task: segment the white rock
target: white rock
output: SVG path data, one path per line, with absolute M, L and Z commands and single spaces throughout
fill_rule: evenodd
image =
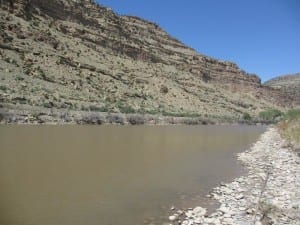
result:
M 178 215 L 182 215 L 184 212 L 182 210 L 178 210 L 177 213 Z
M 185 212 L 186 217 L 190 218 L 194 217 L 194 214 L 192 210 L 188 210 L 190 211 Z
M 169 216 L 169 220 L 171 221 L 175 221 L 178 217 L 178 215 L 176 214 Z
M 230 225 L 233 224 L 233 219 L 231 218 L 224 218 L 223 220 L 223 224 L 224 223 L 229 225 L 230 223 Z
M 194 223 L 199 224 L 200 224 L 204 221 L 203 220 L 199 218 L 195 218 L 197 219 L 194 219 Z
M 230 218 L 231 216 L 231 214 L 224 214 L 224 216 L 222 217 L 226 218 Z
M 195 207 L 193 210 L 193 211 L 196 215 L 200 217 L 205 215 L 207 211 L 206 209 L 199 206 L 200 207 Z
M 244 198 L 244 195 L 242 194 L 240 194 L 236 196 L 236 199 L 239 200 Z
M 193 225 L 193 221 L 189 220 L 185 220 L 187 221 L 183 221 L 182 224 L 183 225 Z
M 223 206 L 221 206 L 218 210 L 225 214 L 231 214 L 229 209 L 227 207 Z
M 205 218 L 205 220 L 203 220 L 207 223 L 214 223 L 215 222 L 215 218 Z

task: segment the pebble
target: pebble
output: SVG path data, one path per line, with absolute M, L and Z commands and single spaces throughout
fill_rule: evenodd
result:
M 175 221 L 178 217 L 179 216 L 175 214 L 170 216 L 169 217 L 170 222 L 171 221 Z

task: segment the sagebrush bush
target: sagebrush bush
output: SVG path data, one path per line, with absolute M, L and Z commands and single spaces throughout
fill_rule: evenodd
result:
M 139 115 L 130 115 L 128 118 L 128 122 L 133 125 L 140 125 L 145 123 L 145 118 L 143 116 Z
M 243 113 L 243 120 L 251 120 L 251 118 L 250 114 L 246 112 L 247 113 Z
M 259 117 L 264 120 L 267 121 L 274 121 L 278 119 L 284 115 L 284 113 L 277 109 L 269 109 L 264 111 L 263 111 L 259 113 Z

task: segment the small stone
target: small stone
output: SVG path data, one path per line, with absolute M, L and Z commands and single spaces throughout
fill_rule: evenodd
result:
M 197 219 L 194 219 L 194 223 L 199 224 L 200 224 L 204 221 L 203 220 L 199 218 L 195 218 Z
M 182 224 L 183 225 L 193 225 L 193 221 L 189 220 L 185 220 L 187 221 L 183 221 Z
M 219 209 L 219 211 L 223 212 L 225 214 L 231 214 L 228 212 L 230 212 L 228 208 L 224 206 L 221 206 Z
M 224 218 L 223 221 L 223 223 L 228 224 L 233 224 L 233 219 L 231 218 Z
M 175 214 L 171 216 L 169 216 L 169 220 L 171 221 L 175 221 L 178 217 L 178 216 L 179 215 Z
M 253 214 L 254 211 L 255 210 L 250 208 L 246 210 L 247 214 Z
M 190 211 L 185 212 L 186 217 L 190 218 L 194 217 L 194 215 L 193 211 L 189 210 Z
M 182 210 L 178 210 L 177 213 L 178 215 L 182 215 L 184 212 Z
M 196 215 L 200 217 L 205 215 L 207 211 L 206 209 L 199 206 L 200 207 L 195 207 L 193 210 L 193 211 Z
M 239 200 L 244 198 L 244 195 L 242 194 L 240 194 L 236 196 L 236 199 Z

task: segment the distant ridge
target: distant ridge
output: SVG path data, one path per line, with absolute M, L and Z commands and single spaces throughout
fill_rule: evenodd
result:
M 282 75 L 269 80 L 270 81 L 265 82 L 265 85 L 278 89 L 280 89 L 285 95 L 292 96 L 295 107 L 300 105 L 300 73 L 297 73 L 295 74 Z

